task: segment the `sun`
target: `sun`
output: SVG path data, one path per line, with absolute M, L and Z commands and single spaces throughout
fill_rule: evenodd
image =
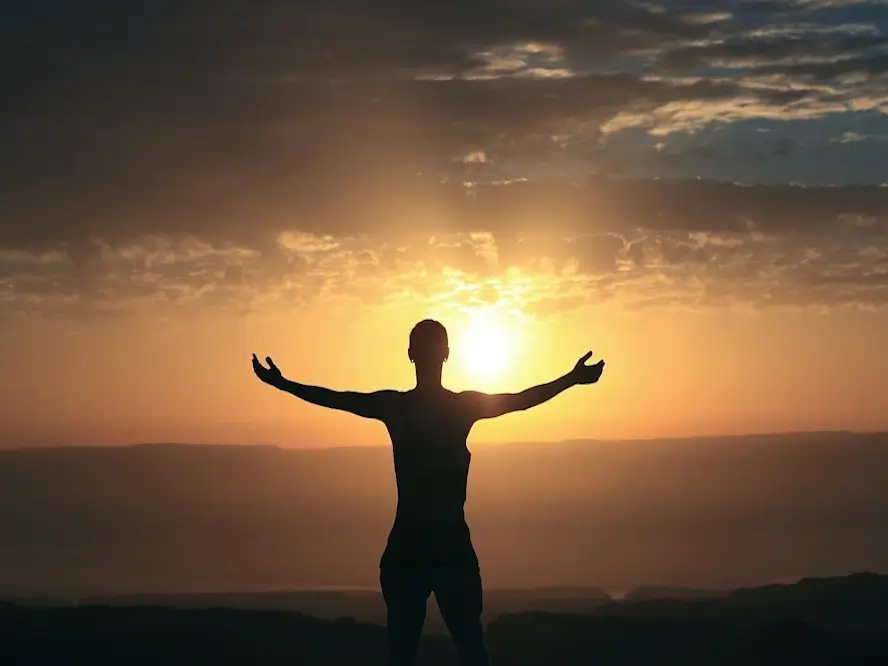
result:
M 498 322 L 488 318 L 479 318 L 470 322 L 460 336 L 459 351 L 460 363 L 466 370 L 468 374 L 481 379 L 494 379 L 500 377 L 504 372 L 508 363 L 511 349 L 510 337 L 504 327 Z

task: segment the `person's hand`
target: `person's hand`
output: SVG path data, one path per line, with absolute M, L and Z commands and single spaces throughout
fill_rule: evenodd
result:
M 592 365 L 585 365 L 594 353 L 590 351 L 581 358 L 577 362 L 570 374 L 575 383 L 585 385 L 596 383 L 601 377 L 605 364 L 604 360 L 600 360 L 596 363 Z
M 282 374 L 270 357 L 266 357 L 266 361 L 269 367 L 266 368 L 259 360 L 254 353 L 252 356 L 252 366 L 255 374 L 262 382 L 276 387 L 282 379 Z

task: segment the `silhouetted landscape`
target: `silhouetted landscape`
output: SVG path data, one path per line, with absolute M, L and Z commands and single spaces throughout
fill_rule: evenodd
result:
M 840 578 L 803 580 L 797 583 L 736 590 L 712 600 L 663 599 L 633 603 L 600 599 L 585 610 L 566 602 L 562 611 L 512 613 L 495 618 L 488 626 L 488 641 L 493 662 L 505 666 L 556 664 L 879 664 L 888 656 L 888 576 L 859 574 Z M 168 664 L 213 663 L 376 664 L 385 664 L 384 628 L 348 617 L 331 620 L 317 619 L 296 611 L 269 610 L 287 604 L 299 605 L 298 598 L 223 598 L 165 598 L 85 600 L 77 607 L 62 608 L 9 603 L 0 606 L 0 620 L 7 638 L 0 646 L 1 663 Z M 424 636 L 419 664 L 455 664 L 456 655 L 449 638 L 437 631 Z M 533 594 L 525 593 L 526 599 L 533 605 Z M 245 610 L 250 605 L 268 610 Z M 547 603 L 544 591 L 538 600 Z

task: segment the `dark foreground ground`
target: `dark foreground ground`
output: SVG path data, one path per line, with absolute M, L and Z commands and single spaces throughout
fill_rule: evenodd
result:
M 753 665 L 783 664 L 826 665 L 888 664 L 888 577 L 861 573 L 851 577 L 802 581 L 794 585 L 738 590 L 715 599 L 687 600 L 656 599 L 631 603 L 609 603 L 584 614 L 528 613 L 499 616 L 488 625 L 488 640 L 494 666 L 543 666 L 600 664 Z M 119 665 L 227 664 L 382 665 L 385 661 L 385 638 L 383 627 L 346 620 L 320 620 L 292 611 L 266 611 L 217 608 L 189 609 L 99 606 L 42 608 L 11 603 L 0 606 L 0 664 L 60 664 Z M 457 663 L 454 649 L 446 636 L 426 635 L 418 664 L 429 666 Z

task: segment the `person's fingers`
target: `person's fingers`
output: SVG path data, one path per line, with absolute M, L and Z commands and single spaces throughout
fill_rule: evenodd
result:
M 578 365 L 582 365 L 593 355 L 593 351 L 589 351 L 582 357 L 581 357 L 577 364 Z
M 270 369 L 275 370 L 277 370 L 277 368 L 273 361 L 272 361 L 271 357 L 266 357 L 266 361 Z

